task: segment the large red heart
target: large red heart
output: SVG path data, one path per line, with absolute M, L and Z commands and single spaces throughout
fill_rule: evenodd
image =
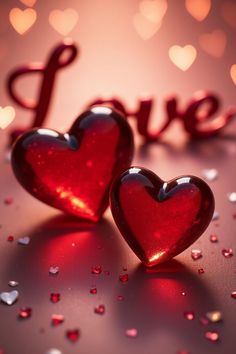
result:
M 43 129 L 33 130 L 22 135 L 17 141 L 13 148 L 12 155 L 12 166 L 17 179 L 25 189 L 38 199 L 52 206 L 74 215 L 94 221 L 98 221 L 109 204 L 109 191 L 110 185 L 115 176 L 129 167 L 132 160 L 134 147 L 132 131 L 124 117 L 117 112 L 107 107 L 95 106 L 80 116 L 74 123 L 68 133 L 63 135 L 53 130 Z
M 153 266 L 170 259 L 180 253 L 192 244 L 204 231 L 212 218 L 214 207 L 214 197 L 209 187 L 205 182 L 198 178 L 193 176 L 181 176 L 168 182 L 163 181 L 151 171 L 137 167 L 131 167 L 115 180 L 112 185 L 110 199 L 112 213 L 115 221 L 121 233 L 129 245 L 135 253 L 146 266 Z

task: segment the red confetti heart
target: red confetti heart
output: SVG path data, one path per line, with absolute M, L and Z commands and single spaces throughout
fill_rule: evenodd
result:
M 67 338 L 72 342 L 74 342 L 78 340 L 79 336 L 79 334 L 80 334 L 78 329 L 74 329 L 72 330 L 67 330 L 66 333 Z
M 146 266 L 153 266 L 168 260 L 182 252 L 194 242 L 204 231 L 208 225 L 212 217 L 214 209 L 214 197 L 208 185 L 202 180 L 193 176 L 184 176 L 178 177 L 168 182 L 163 181 L 151 171 L 135 167 L 131 167 L 115 180 L 112 186 L 111 193 L 111 207 L 113 216 L 118 227 L 121 233 L 129 245 L 135 253 Z
M 133 156 L 133 137 L 131 129 L 123 116 L 107 107 L 97 106 L 84 113 L 76 120 L 67 134 L 62 135 L 53 130 L 43 129 L 33 130 L 24 134 L 17 141 L 12 152 L 12 164 L 14 172 L 18 180 L 27 191 L 40 200 L 52 206 L 79 217 L 95 221 L 99 220 L 109 204 L 109 191 L 110 185 L 115 176 L 129 167 Z

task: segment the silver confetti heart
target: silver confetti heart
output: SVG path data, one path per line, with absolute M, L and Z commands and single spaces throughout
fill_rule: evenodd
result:
M 18 239 L 18 243 L 22 245 L 28 245 L 30 241 L 30 238 L 27 236 L 23 237 Z
M 49 274 L 53 275 L 57 275 L 59 272 L 59 267 L 57 266 L 51 266 L 49 269 Z
M 218 171 L 216 169 L 212 168 L 213 169 L 204 169 L 202 172 L 203 177 L 207 180 L 209 181 L 213 181 L 217 179 L 218 175 Z
M 1 301 L 10 306 L 11 305 L 15 303 L 19 296 L 19 292 L 16 290 L 14 290 L 10 292 L 4 292 L 0 293 L 0 297 Z
M 53 348 L 52 348 L 48 350 L 45 354 L 63 354 L 60 350 Z

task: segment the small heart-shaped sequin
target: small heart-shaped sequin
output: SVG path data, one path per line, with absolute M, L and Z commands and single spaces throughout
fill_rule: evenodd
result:
M 13 305 L 17 300 L 19 296 L 19 292 L 16 290 L 14 290 L 10 292 L 2 292 L 0 295 L 0 297 L 1 301 L 10 306 L 11 305 Z

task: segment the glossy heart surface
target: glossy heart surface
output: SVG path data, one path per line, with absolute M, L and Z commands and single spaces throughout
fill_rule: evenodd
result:
M 114 177 L 129 167 L 133 157 L 134 146 L 132 131 L 124 117 L 119 113 L 107 107 L 95 106 L 77 118 L 67 134 L 61 134 L 53 130 L 45 129 L 38 129 L 27 132 L 20 137 L 15 144 L 12 151 L 12 166 L 16 177 L 23 187 L 35 197 L 51 206 L 81 218 L 97 222 L 109 204 L 109 188 Z
M 131 248 L 140 259 L 147 266 L 154 266 L 162 262 L 169 260 L 183 251 L 193 243 L 204 232 L 212 218 L 214 210 L 214 197 L 212 192 L 208 185 L 198 177 L 190 176 L 180 176 L 168 182 L 163 181 L 151 171 L 137 167 L 131 167 L 115 180 L 112 185 L 110 199 L 111 208 L 114 219 L 121 233 Z

